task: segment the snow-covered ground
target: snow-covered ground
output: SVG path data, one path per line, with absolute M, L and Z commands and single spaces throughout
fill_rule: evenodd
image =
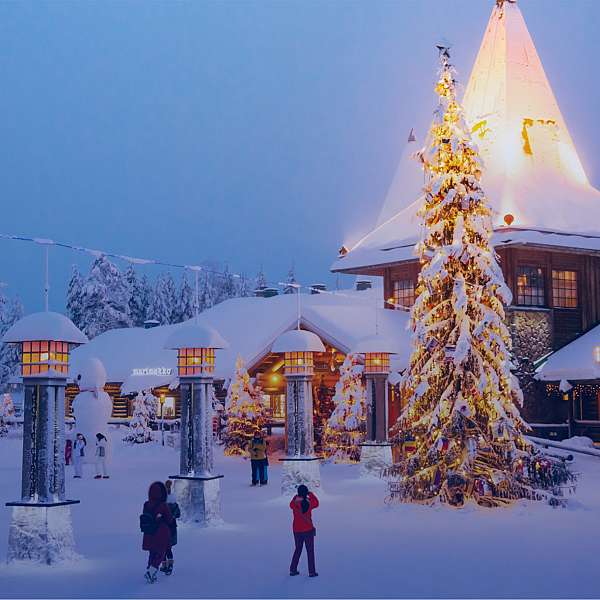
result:
M 509 509 L 484 510 L 473 506 L 460 510 L 443 507 L 430 508 L 411 505 L 384 506 L 384 482 L 358 480 L 358 466 L 323 465 L 321 507 L 315 512 L 318 579 L 307 578 L 305 556 L 301 562 L 301 577 L 289 578 L 288 571 L 292 548 L 291 521 L 288 500 L 279 496 L 280 467 L 271 460 L 269 487 L 250 488 L 250 464 L 242 459 L 217 456 L 218 469 L 226 476 L 222 481 L 224 527 L 202 530 L 180 527 L 174 575 L 150 586 L 143 581 L 146 556 L 141 550 L 138 516 L 150 482 L 176 472 L 179 457 L 173 449 L 154 444 L 132 447 L 120 443 L 123 431 L 113 431 L 114 454 L 111 480 L 92 480 L 90 471 L 84 480 L 74 480 L 68 467 L 68 496 L 82 500 L 73 510 L 76 541 L 84 560 L 57 568 L 4 565 L 10 509 L 0 508 L 0 598 L 34 597 L 378 597 L 597 597 L 600 592 L 600 459 L 592 456 L 576 457 L 575 468 L 582 473 L 578 490 L 567 509 L 554 509 L 542 504 L 518 504 Z M 0 439 L 0 501 L 16 500 L 19 489 L 20 439 Z

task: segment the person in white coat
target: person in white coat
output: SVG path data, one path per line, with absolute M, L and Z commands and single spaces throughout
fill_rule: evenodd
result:
M 73 451 L 72 453 L 74 469 L 75 473 L 74 478 L 82 478 L 83 472 L 83 462 L 85 454 L 85 450 L 87 443 L 85 438 L 82 433 L 77 433 L 73 445 Z
M 108 479 L 109 477 L 107 469 L 107 438 L 101 433 L 96 433 L 96 452 L 95 456 L 96 460 L 96 474 L 95 479 L 102 479 L 100 478 Z

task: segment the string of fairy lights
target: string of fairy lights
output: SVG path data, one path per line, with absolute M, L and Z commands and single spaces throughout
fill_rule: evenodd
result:
M 178 263 L 159 259 L 136 257 L 109 251 L 89 248 L 72 243 L 45 238 L 31 237 L 22 235 L 4 234 L 0 233 L 0 239 L 30 243 L 43 247 L 48 251 L 52 246 L 86 254 L 95 258 L 103 256 L 123 261 L 132 265 L 143 266 L 159 266 L 190 271 L 197 276 L 201 273 L 209 274 L 225 278 L 229 277 L 240 280 L 249 281 L 248 277 L 244 274 L 228 271 L 221 271 L 203 265 Z M 287 282 L 271 282 L 264 280 L 270 287 L 286 289 L 292 288 L 298 293 L 303 290 L 313 294 L 324 294 L 356 300 L 361 298 L 355 294 L 351 295 L 340 291 L 326 290 L 315 284 L 302 284 L 295 281 Z M 411 307 L 398 303 L 392 298 L 388 298 L 383 301 L 396 310 L 410 311 Z

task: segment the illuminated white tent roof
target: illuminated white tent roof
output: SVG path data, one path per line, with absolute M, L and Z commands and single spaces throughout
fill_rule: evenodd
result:
M 466 90 L 463 102 L 466 117 L 472 128 L 485 164 L 483 186 L 492 205 L 497 236 L 496 243 L 535 243 L 539 235 L 554 234 L 554 245 L 600 251 L 600 192 L 590 185 L 541 63 L 517 2 L 507 0 L 494 7 L 474 66 Z M 412 248 L 420 235 L 416 212 L 420 202 L 421 189 L 414 174 L 404 178 L 406 190 L 395 214 L 389 217 L 389 197 L 384 206 L 385 219 L 380 219 L 377 227 L 354 246 L 350 253 L 335 262 L 333 271 L 350 271 L 412 258 Z M 504 225 L 504 218 L 508 213 L 515 218 L 510 229 Z M 413 202 L 407 206 L 405 196 L 412 196 Z M 414 171 L 421 169 L 414 160 Z M 543 242 L 548 243 L 552 239 L 546 236 Z M 402 167 L 408 173 L 409 166 Z

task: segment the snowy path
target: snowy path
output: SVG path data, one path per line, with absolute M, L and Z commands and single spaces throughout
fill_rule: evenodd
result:
M 222 473 L 223 514 L 228 524 L 221 529 L 203 530 L 180 529 L 179 543 L 175 548 L 175 573 L 150 588 L 142 579 L 145 563 L 137 519 L 150 481 L 173 473 L 178 462 L 175 451 L 157 445 L 129 448 L 120 444 L 116 435 L 112 477 L 109 481 L 73 480 L 68 469 L 68 495 L 83 502 L 73 508 L 76 541 L 85 559 L 76 565 L 61 568 L 0 566 L 0 598 L 35 597 L 382 597 L 399 596 L 422 597 L 591 597 L 600 594 L 600 459 L 578 456 L 575 467 L 582 472 L 578 493 L 568 509 L 553 509 L 544 505 L 521 505 L 505 510 L 431 508 L 403 505 L 390 508 L 384 506 L 385 485 L 357 480 L 357 467 L 330 465 L 321 468 L 325 491 L 319 494 L 322 505 L 315 513 L 318 579 L 307 579 L 305 557 L 301 563 L 301 577 L 290 578 L 287 574 L 292 546 L 288 500 L 279 497 L 279 466 L 270 467 L 271 483 L 266 489 L 249 487 L 249 464 L 241 459 L 217 458 Z M 2 503 L 17 498 L 21 440 L 4 439 L 0 441 L 0 499 Z M 4 563 L 10 510 L 2 506 L 0 510 L 0 563 Z

